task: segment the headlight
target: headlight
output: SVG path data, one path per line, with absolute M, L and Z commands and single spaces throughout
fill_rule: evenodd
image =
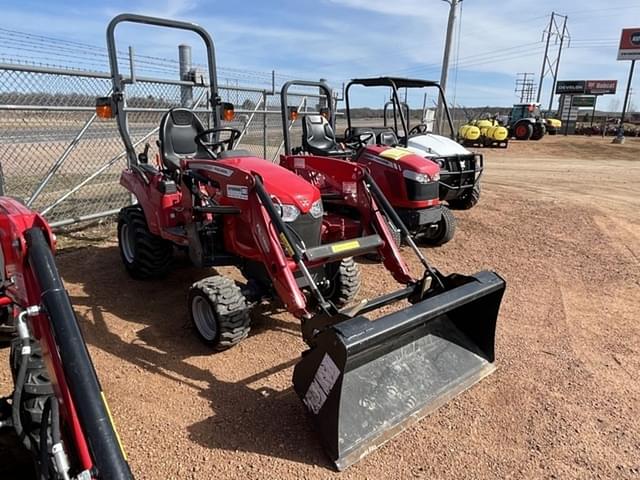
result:
M 292 222 L 296 220 L 300 214 L 299 210 L 296 206 L 287 204 L 283 204 L 275 203 L 274 205 L 281 217 L 284 222 Z
M 312 205 L 309 212 L 314 218 L 318 218 L 322 217 L 323 213 L 323 207 L 322 200 L 320 199 L 315 202 Z
M 428 183 L 433 180 L 432 179 L 428 174 L 415 172 L 410 170 L 404 170 L 403 172 L 403 176 L 408 179 L 415 181 L 419 183 Z

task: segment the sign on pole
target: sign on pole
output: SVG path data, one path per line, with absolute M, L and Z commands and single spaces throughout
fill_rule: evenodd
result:
M 585 83 L 585 95 L 593 95 L 614 94 L 616 93 L 617 85 L 617 80 L 587 80 Z
M 556 94 L 588 95 L 592 95 L 615 94 L 617 87 L 617 80 L 576 80 L 574 81 L 558 81 L 556 84 Z
M 595 104 L 595 97 L 593 96 L 574 96 L 572 99 L 572 106 L 575 107 L 581 107 L 579 108 L 588 107 L 593 107 Z
M 626 28 L 622 30 L 620 43 L 617 60 L 636 60 L 640 59 L 640 27 L 636 28 Z

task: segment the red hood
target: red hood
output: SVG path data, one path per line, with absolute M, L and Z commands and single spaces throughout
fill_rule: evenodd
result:
M 440 168 L 438 164 L 422 156 L 416 154 L 406 149 L 399 147 L 392 147 L 381 145 L 372 145 L 365 148 L 364 154 L 368 153 L 381 158 L 398 166 L 400 170 L 411 170 L 420 173 L 425 173 L 432 177 L 440 173 Z
M 217 163 L 232 166 L 250 173 L 256 173 L 260 176 L 268 193 L 277 197 L 281 203 L 294 205 L 303 213 L 307 213 L 313 203 L 321 198 L 320 192 L 317 188 L 286 168 L 282 167 L 267 160 L 256 157 L 239 157 L 219 160 Z

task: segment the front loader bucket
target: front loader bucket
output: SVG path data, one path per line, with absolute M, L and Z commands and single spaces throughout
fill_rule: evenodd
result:
M 295 367 L 293 377 L 294 388 L 313 417 L 327 452 L 339 471 L 347 468 L 406 428 L 493 372 L 495 330 L 498 312 L 506 283 L 495 273 L 484 271 L 470 277 L 452 276 L 445 279 L 445 291 L 414 304 L 407 308 L 372 321 L 361 315 L 326 328 L 314 338 L 312 346 Z

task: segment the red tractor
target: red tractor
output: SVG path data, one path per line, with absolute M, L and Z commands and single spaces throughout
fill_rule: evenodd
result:
M 406 226 L 421 242 L 432 245 L 442 245 L 451 240 L 455 234 L 456 221 L 452 212 L 440 199 L 440 165 L 406 148 L 398 147 L 399 141 L 395 130 L 391 128 L 351 128 L 351 134 L 341 142 L 337 140 L 334 130 L 333 94 L 325 82 L 294 80 L 284 84 L 280 91 L 285 155 L 281 157 L 283 163 L 290 163 L 293 157 L 309 156 L 341 158 L 350 159 L 368 170 Z M 314 88 L 320 93 L 312 96 L 319 98 L 320 111 L 301 110 L 299 105 L 290 105 L 290 96 L 305 97 L 302 93 L 289 93 L 297 87 Z M 302 144 L 293 148 L 290 131 L 293 124 L 299 118 L 302 124 Z M 398 231 L 396 224 L 391 226 L 393 230 Z
M 251 306 L 263 301 L 280 301 L 300 322 L 303 337 L 309 347 L 294 370 L 293 386 L 321 430 L 325 448 L 339 469 L 351 465 L 413 420 L 426 414 L 443 400 L 464 390 L 493 370 L 493 343 L 498 310 L 505 283 L 493 272 L 481 272 L 473 276 L 444 276 L 430 266 L 409 235 L 407 229 L 365 167 L 339 158 L 293 157 L 279 166 L 235 147 L 241 132 L 220 125 L 221 118 L 231 119 L 231 105 L 222 103 L 218 94 L 212 40 L 204 29 L 194 24 L 128 14 L 114 18 L 107 29 L 114 95 L 98 100 L 98 112 L 104 117 L 116 116 L 130 162 L 122 174 L 121 183 L 139 202 L 121 210 L 118 227 L 119 248 L 126 269 L 136 278 L 152 278 L 169 272 L 173 251 L 184 249 L 198 267 L 237 266 L 247 280 L 241 284 L 217 274 L 193 283 L 188 294 L 189 313 L 198 335 L 213 348 L 225 350 L 249 335 Z M 160 121 L 157 164 L 149 164 L 146 153 L 137 156 L 127 127 L 126 80 L 119 72 L 113 31 L 120 22 L 135 22 L 195 31 L 204 41 L 208 51 L 210 88 L 208 120 L 212 128 L 205 128 L 193 109 L 178 106 L 168 110 Z M 400 285 L 399 290 L 352 305 L 360 285 L 359 268 L 353 257 L 373 253 L 379 254 L 385 267 Z M 386 219 L 397 227 L 424 266 L 423 275 L 413 276 L 401 256 Z M 412 305 L 371 321 L 364 314 L 404 300 Z M 403 394 L 391 398 L 386 392 L 393 389 Z
M 0 197 L 0 335 L 11 345 L 10 364 L 14 385 L 13 395 L 0 401 L 0 427 L 13 430 L 19 441 L 31 454 L 37 478 L 57 480 L 79 479 L 129 480 L 133 478 L 111 419 L 108 408 L 71 304 L 54 263 L 55 237 L 44 219 L 12 198 Z M 16 473 L 16 478 L 31 478 L 34 471 L 28 464 L 18 472 L 16 449 L 7 450 L 4 441 L 0 445 L 0 474 Z

